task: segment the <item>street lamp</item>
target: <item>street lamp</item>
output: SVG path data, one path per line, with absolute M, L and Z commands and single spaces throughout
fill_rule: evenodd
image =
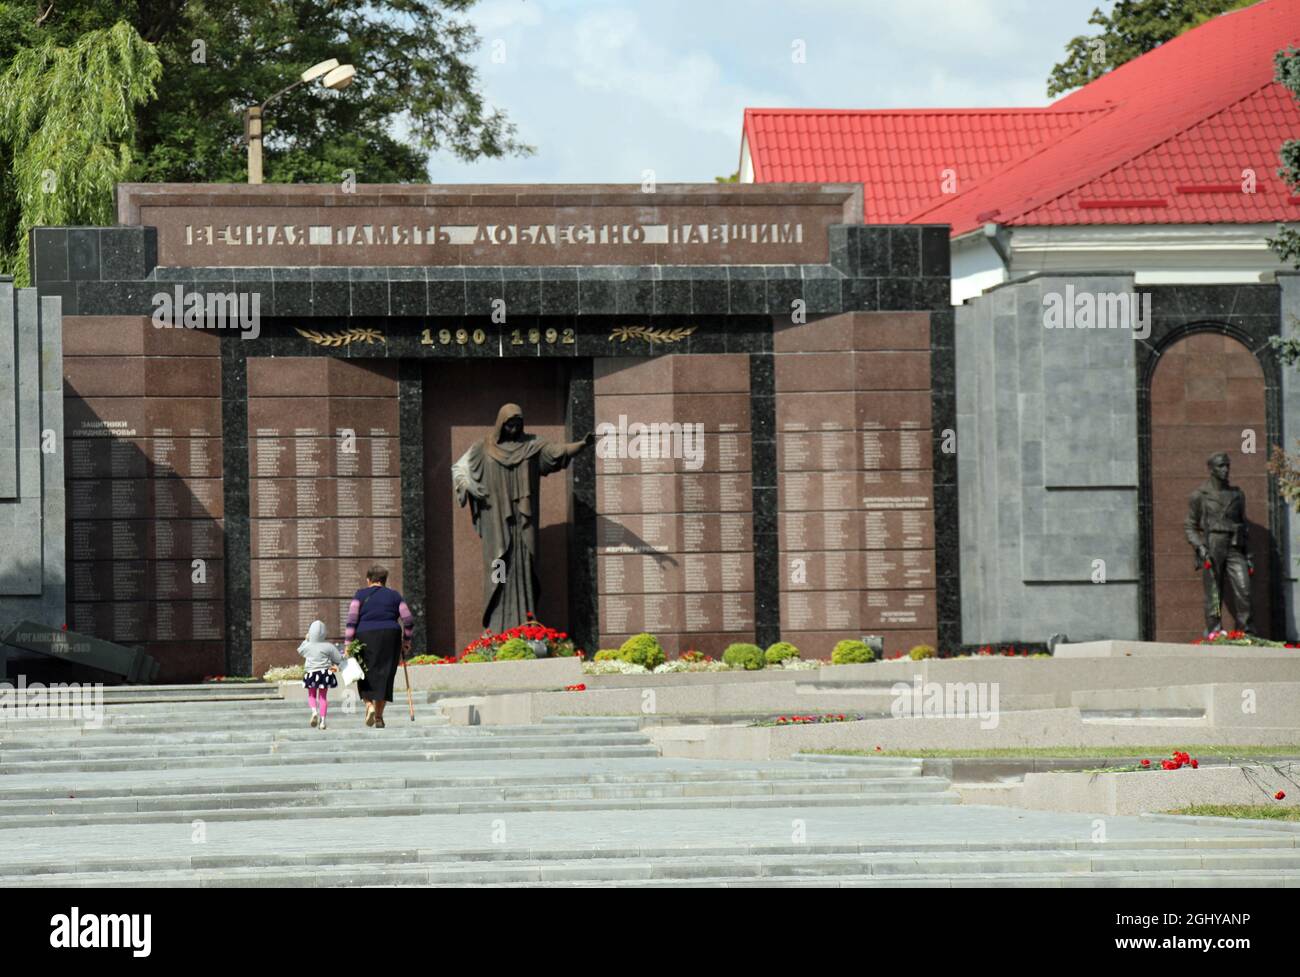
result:
M 349 86 L 356 76 L 355 68 L 351 65 L 340 65 L 337 59 L 329 59 L 307 68 L 296 81 L 272 95 L 259 105 L 248 107 L 245 112 L 245 134 L 248 147 L 248 184 L 259 184 L 263 183 L 262 148 L 262 118 L 264 109 L 272 102 L 300 85 L 318 80 L 323 87 L 335 90 L 341 90 Z

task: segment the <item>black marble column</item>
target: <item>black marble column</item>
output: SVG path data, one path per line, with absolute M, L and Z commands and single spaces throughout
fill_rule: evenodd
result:
M 252 671 L 252 611 L 250 509 L 251 501 L 248 426 L 248 399 L 246 345 L 236 335 L 220 342 L 222 371 L 221 394 L 223 473 L 225 624 L 226 670 L 229 675 L 249 675 Z
M 399 451 L 401 484 L 403 595 L 414 616 L 413 654 L 421 654 L 427 650 L 425 562 L 426 554 L 423 406 L 423 369 L 420 361 L 405 359 L 400 361 L 398 369 L 399 389 Z
M 749 353 L 751 430 L 755 639 L 759 646 L 765 648 L 780 639 L 780 567 L 777 508 L 777 457 L 775 427 L 776 422 L 774 360 L 770 341 L 765 350 Z
M 599 634 L 597 563 L 596 459 L 594 450 L 587 450 L 575 457 L 571 465 L 573 491 L 571 525 L 568 536 L 569 596 L 569 632 L 577 647 L 593 655 Z M 580 357 L 574 362 L 569 384 L 569 399 L 566 422 L 567 438 L 576 440 L 594 429 L 595 415 L 593 361 L 587 357 Z

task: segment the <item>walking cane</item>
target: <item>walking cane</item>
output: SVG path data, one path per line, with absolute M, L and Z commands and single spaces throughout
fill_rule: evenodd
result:
M 409 679 L 409 671 L 406 659 L 403 655 L 402 660 L 405 678 L 409 712 L 411 721 L 415 722 L 415 715 L 412 692 Z

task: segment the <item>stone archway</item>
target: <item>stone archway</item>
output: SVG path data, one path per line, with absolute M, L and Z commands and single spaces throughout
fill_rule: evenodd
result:
M 1206 477 L 1205 458 L 1217 451 L 1227 451 L 1232 463 L 1232 481 L 1245 491 L 1255 572 L 1252 591 L 1255 627 L 1267 636 L 1271 629 L 1269 535 L 1269 489 L 1267 468 L 1266 384 L 1263 368 L 1254 354 L 1237 339 L 1219 332 L 1195 332 L 1173 342 L 1160 356 L 1150 383 L 1151 481 L 1153 529 L 1153 596 L 1155 611 L 1155 641 L 1192 641 L 1203 634 L 1202 585 L 1184 530 L 1188 496 Z M 1246 431 L 1254 432 L 1254 452 L 1242 451 Z M 1224 627 L 1235 627 L 1230 604 L 1223 615 Z

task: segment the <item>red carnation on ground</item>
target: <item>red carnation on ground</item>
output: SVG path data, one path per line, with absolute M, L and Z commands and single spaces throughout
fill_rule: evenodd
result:
M 1285 799 L 1286 795 L 1284 791 L 1280 790 L 1274 795 L 1276 800 L 1281 800 Z
M 1144 767 L 1150 767 L 1150 760 L 1146 759 L 1141 760 L 1141 765 Z
M 1199 765 L 1197 759 L 1193 759 L 1189 762 L 1193 769 L 1198 769 Z

